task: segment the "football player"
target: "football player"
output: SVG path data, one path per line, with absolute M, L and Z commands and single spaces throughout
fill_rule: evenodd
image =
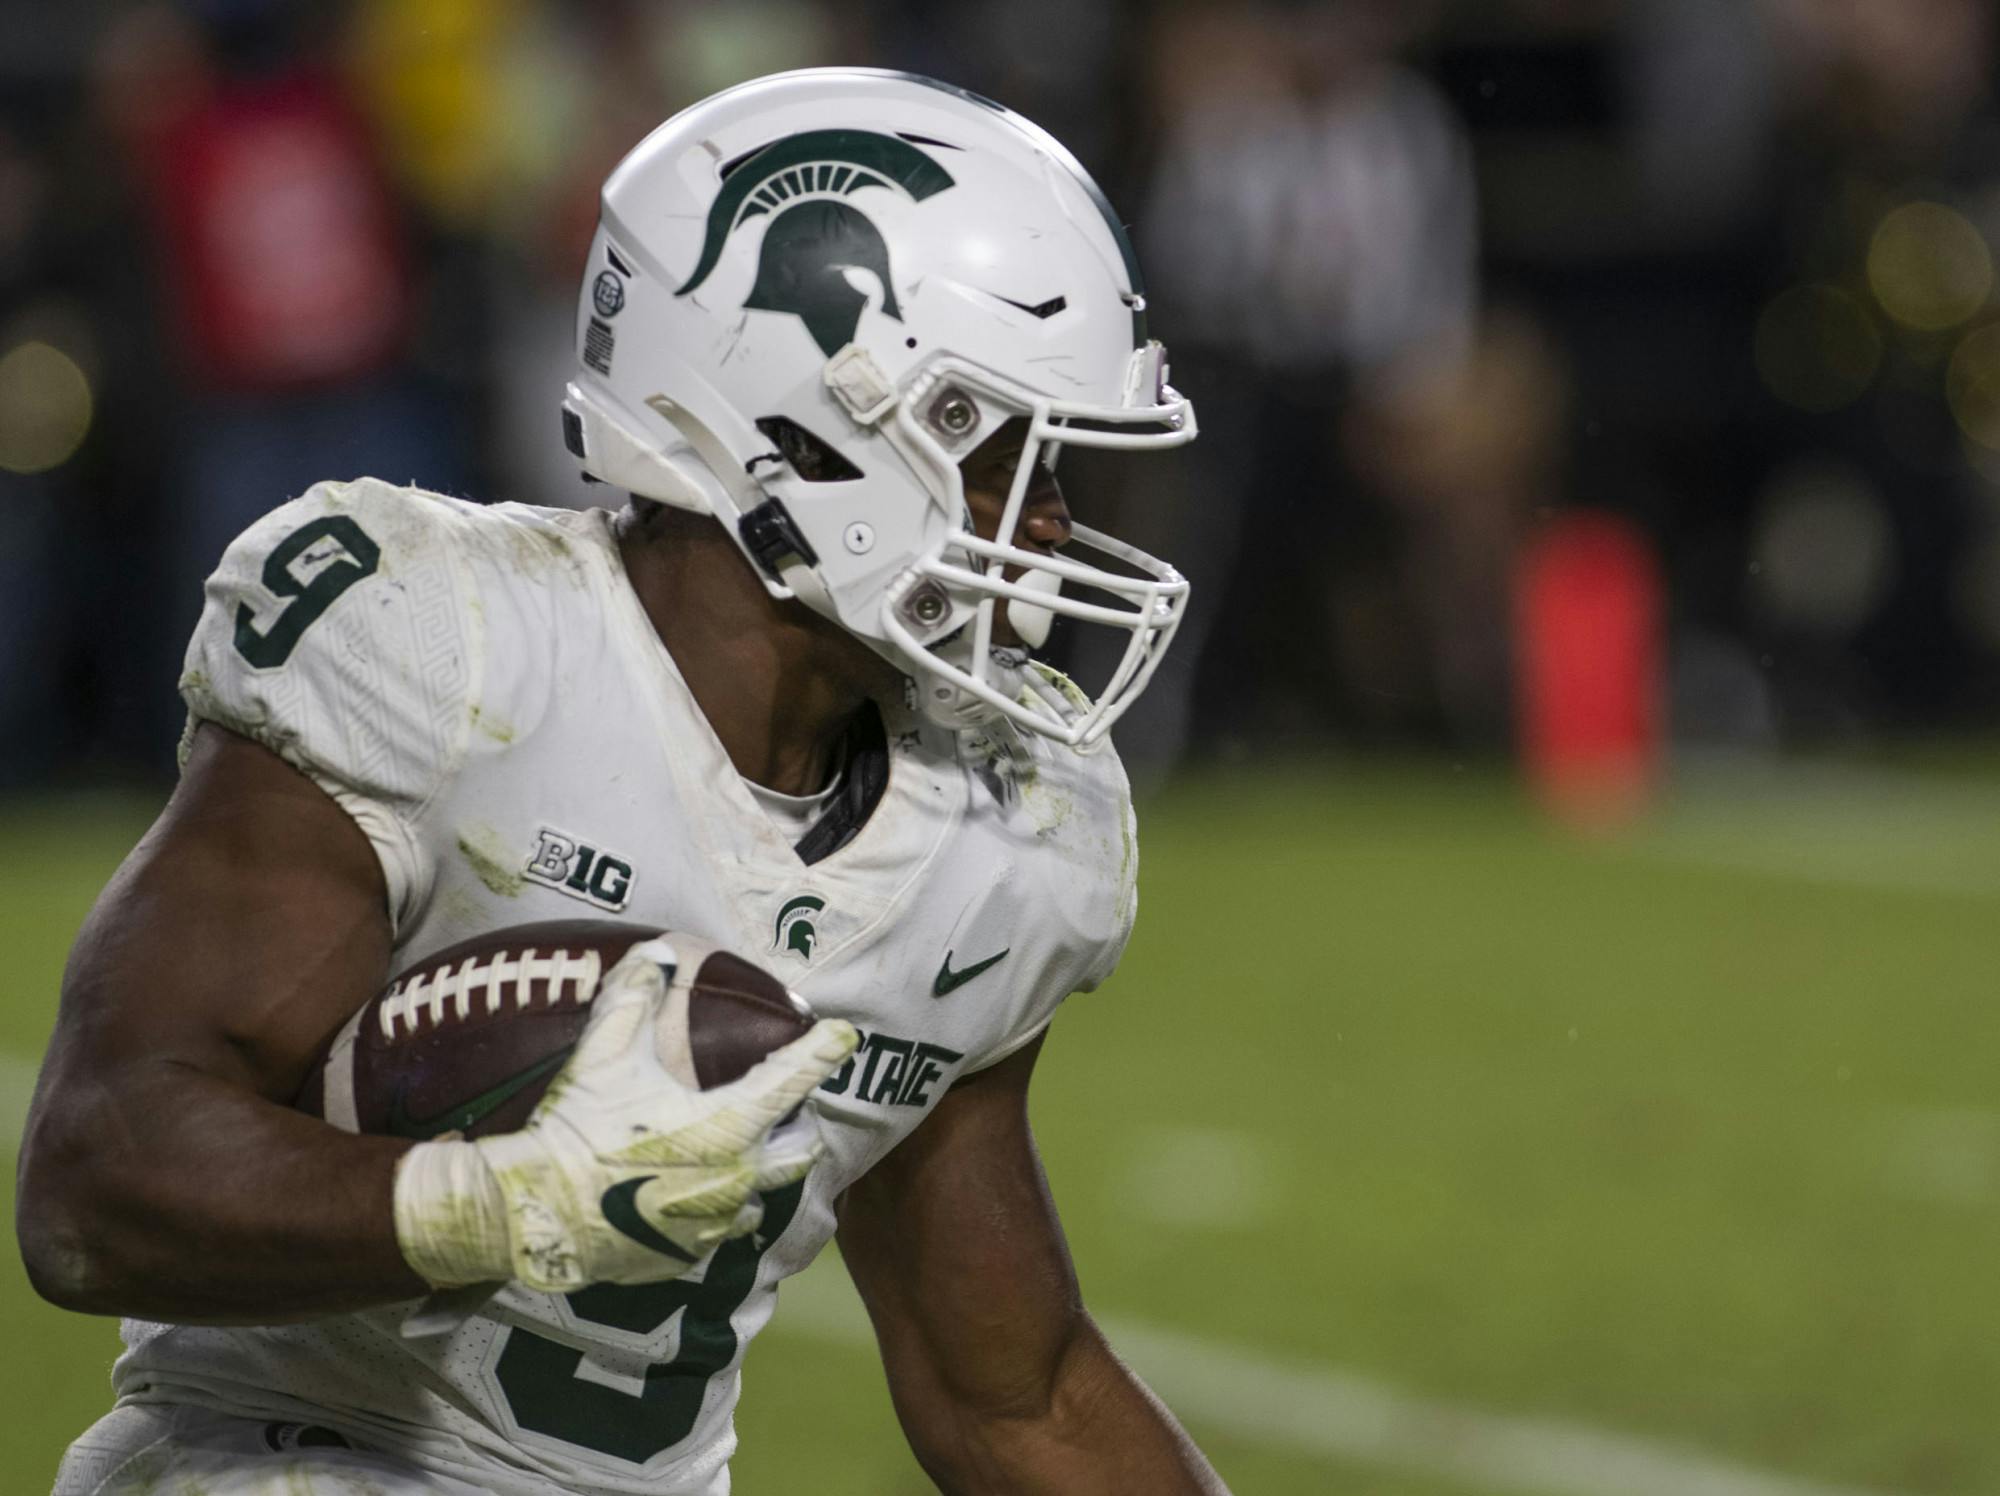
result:
M 920 1463 L 945 1490 L 1215 1492 L 1222 1484 L 1171 1416 L 1116 1359 L 1085 1311 L 1027 1124 L 1027 1086 L 1056 1005 L 1111 973 L 1135 918 L 1133 811 L 1107 730 L 1148 681 L 1187 601 L 1171 567 L 1072 521 L 1054 474 L 1060 447 L 1169 448 L 1195 435 L 1192 409 L 1168 386 L 1126 234 L 1088 175 L 1052 137 L 996 104 L 919 77 L 846 68 L 779 75 L 726 91 L 662 125 L 610 177 L 583 284 L 563 435 L 585 472 L 633 497 L 621 513 L 477 506 L 369 479 L 321 484 L 251 527 L 214 573 L 181 686 L 191 714 L 177 793 L 104 893 L 78 940 L 23 1154 L 19 1233 L 34 1283 L 59 1305 L 126 1316 L 115 1409 L 71 1447 L 58 1492 L 724 1493 L 743 1349 L 774 1312 L 778 1286 L 834 1238 L 873 1320 L 896 1408 Z M 527 921 L 596 914 L 699 934 L 761 960 L 826 1016 L 738 1083 L 706 1093 L 620 1084 L 663 991 L 643 948 L 607 975 L 583 1038 L 528 1129 L 491 1138 L 353 1136 L 289 1106 L 333 1035 L 398 969 L 443 946 Z M 1032 656 L 1058 617 L 1120 632 L 1125 642 L 1095 701 Z M 427 1294 L 502 1281 L 477 1312 L 418 1311 Z

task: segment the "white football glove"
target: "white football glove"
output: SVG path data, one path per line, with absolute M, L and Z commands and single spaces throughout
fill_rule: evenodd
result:
M 399 1161 L 393 1206 L 399 1243 L 412 1270 L 437 1287 L 513 1279 L 540 1291 L 567 1292 L 595 1283 L 637 1284 L 679 1277 L 724 1239 L 753 1231 L 763 1216 L 757 1193 L 801 1180 L 823 1151 L 809 1113 L 782 1122 L 858 1045 L 852 1025 L 827 1018 L 732 1082 L 705 1092 L 673 1076 L 657 1051 L 669 997 L 668 973 L 679 959 L 666 937 L 637 944 L 603 979 L 576 1047 L 521 1131 L 478 1140 L 421 1142 Z

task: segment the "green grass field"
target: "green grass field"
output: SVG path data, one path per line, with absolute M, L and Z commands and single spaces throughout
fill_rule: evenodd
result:
M 1698 1489 L 1701 1457 L 1792 1478 L 1800 1496 L 1835 1486 L 1908 1493 L 2000 1493 L 2000 1049 L 2000 782 L 1969 770 L 1855 774 L 1826 769 L 1688 781 L 1649 827 L 1619 840 L 1583 840 L 1550 830 L 1497 778 L 1438 769 L 1327 768 L 1200 779 L 1144 809 L 1141 928 L 1117 980 L 1064 1011 L 1038 1081 L 1037 1126 L 1092 1305 L 1130 1341 L 1239 1493 L 1369 1492 L 1377 1496 L 1636 1488 L 1550 1421 L 1666 1448 L 1654 1489 Z M 856 1496 L 928 1490 L 897 1437 L 876 1366 L 830 1262 L 815 1270 L 749 1355 L 737 1489 Z M 61 961 L 88 901 L 144 821 L 143 805 L 96 801 L 0 807 L 1 1055 L 32 1063 L 47 1032 Z M 0 1274 L 8 1347 L 0 1357 L 0 1490 L 44 1490 L 64 1442 L 104 1407 L 113 1328 L 40 1306 L 9 1253 Z M 1447 1416 L 1369 1442 L 1351 1411 L 1312 1403 L 1336 1372 L 1389 1395 L 1507 1418 L 1528 1453 L 1511 1463 L 1449 1457 L 1464 1432 Z M 1247 1357 L 1305 1399 L 1289 1422 L 1240 1370 Z

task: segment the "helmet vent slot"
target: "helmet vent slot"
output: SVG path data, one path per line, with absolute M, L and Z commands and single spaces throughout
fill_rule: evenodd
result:
M 1046 320 L 1064 311 L 1067 306 L 1066 296 L 1058 295 L 1036 304 L 1030 304 L 1005 297 L 995 297 L 1007 304 L 1042 320 Z
M 766 416 L 754 422 L 759 431 L 775 445 L 786 463 L 801 480 L 813 483 L 849 482 L 862 478 L 863 474 L 856 466 L 821 438 L 795 421 L 783 416 Z

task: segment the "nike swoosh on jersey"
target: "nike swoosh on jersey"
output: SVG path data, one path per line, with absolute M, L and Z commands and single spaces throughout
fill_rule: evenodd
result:
M 404 1092 L 400 1087 L 392 1098 L 387 1128 L 390 1135 L 420 1140 L 430 1139 L 451 1131 L 466 1131 L 538 1079 L 561 1067 L 566 1061 L 573 1046 L 566 1047 L 507 1078 L 486 1091 L 441 1113 L 425 1118 L 413 1118 L 406 1113 Z
M 1012 951 L 1010 946 L 995 955 L 954 972 L 951 968 L 952 952 L 948 951 L 934 982 L 933 997 L 943 997 L 1003 960 Z
M 690 1264 L 699 1260 L 659 1232 L 639 1214 L 635 1198 L 638 1191 L 646 1183 L 659 1176 L 647 1175 L 621 1182 L 606 1190 L 600 1199 L 600 1208 L 607 1223 L 624 1235 L 642 1245 Z

